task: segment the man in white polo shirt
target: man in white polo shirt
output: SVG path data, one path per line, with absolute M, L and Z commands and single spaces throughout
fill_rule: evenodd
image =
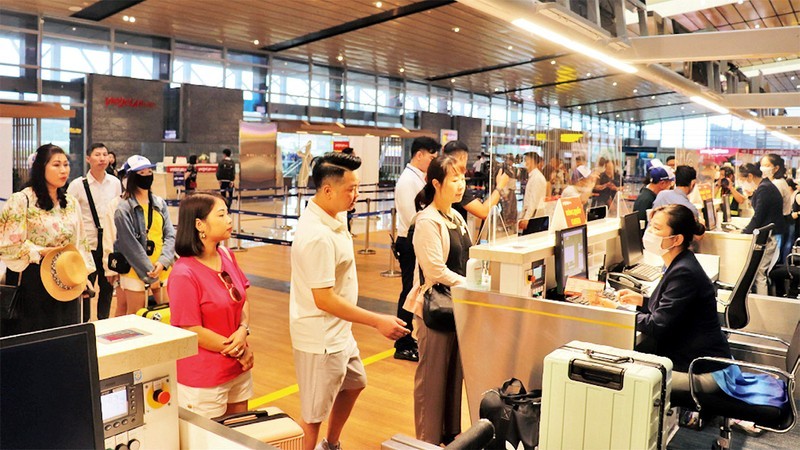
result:
M 91 145 L 85 156 L 90 169 L 86 176 L 77 178 L 69 184 L 67 192 L 77 198 L 80 207 L 83 224 L 83 228 L 95 262 L 96 271 L 88 277 L 92 286 L 97 279 L 99 293 L 97 297 L 97 319 L 103 319 L 109 318 L 113 292 L 113 283 L 120 276 L 107 268 L 107 255 L 113 251 L 113 242 L 109 239 L 113 222 L 113 212 L 121 193 L 121 185 L 119 179 L 105 171 L 108 166 L 108 151 L 105 145 L 101 143 L 96 143 Z M 86 301 L 83 306 L 83 321 L 88 321 L 90 317 L 90 308 L 91 302 Z M 97 215 L 96 221 L 90 200 Z M 88 185 L 89 192 L 85 190 Z
M 406 322 L 409 330 L 413 331 L 412 319 L 414 315 L 402 308 L 406 298 L 413 286 L 414 274 L 416 267 L 416 260 L 412 242 L 408 238 L 408 231 L 413 218 L 416 213 L 415 198 L 425 185 L 426 179 L 426 173 L 431 161 L 436 157 L 441 147 L 438 142 L 429 137 L 418 137 L 412 142 L 411 151 L 411 159 L 401 174 L 395 186 L 394 194 L 397 222 L 397 235 L 395 241 L 395 250 L 400 266 L 402 278 L 402 290 L 398 300 L 397 317 Z M 417 342 L 410 334 L 395 341 L 395 349 L 394 358 L 416 362 L 419 360 Z
M 291 255 L 290 329 L 301 402 L 301 425 L 305 433 L 304 450 L 320 449 L 325 450 L 340 449 L 339 437 L 359 394 L 366 386 L 366 374 L 351 329 L 353 322 L 372 326 L 387 338 L 394 340 L 409 334 L 403 321 L 393 316 L 374 313 L 357 306 L 358 286 L 352 238 L 346 227 L 346 212 L 352 208 L 357 198 L 359 180 L 356 171 L 362 163 L 357 156 L 338 153 L 326 153 L 314 166 L 312 175 L 317 191 L 298 220 Z M 326 436 L 316 447 L 320 424 L 330 416 Z

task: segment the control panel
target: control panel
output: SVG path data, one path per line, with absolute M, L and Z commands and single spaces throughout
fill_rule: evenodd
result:
M 144 402 L 142 384 L 134 382 L 134 373 L 131 372 L 100 381 L 102 417 L 105 442 L 105 447 L 112 450 L 141 449 L 140 428 L 144 423 Z

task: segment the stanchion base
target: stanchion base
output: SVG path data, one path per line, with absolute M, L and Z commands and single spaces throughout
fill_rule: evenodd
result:
M 388 270 L 383 272 L 379 274 L 383 277 L 392 278 L 401 277 L 401 272 L 400 272 L 393 270 Z
M 358 254 L 367 255 L 372 255 L 376 254 L 376 251 L 372 249 L 362 249 L 357 251 Z

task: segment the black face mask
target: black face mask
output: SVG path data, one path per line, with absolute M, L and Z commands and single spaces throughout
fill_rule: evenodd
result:
M 153 175 L 145 176 L 140 175 L 136 174 L 135 180 L 136 186 L 142 189 L 147 190 L 151 188 L 154 179 Z

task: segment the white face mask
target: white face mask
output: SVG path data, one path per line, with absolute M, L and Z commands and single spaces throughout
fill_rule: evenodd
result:
M 743 191 L 747 192 L 751 194 L 754 193 L 757 188 L 757 186 L 755 182 L 751 181 L 748 180 L 741 183 L 741 184 Z
M 672 236 L 663 237 L 655 234 L 649 229 L 645 231 L 643 238 L 643 244 L 644 250 L 650 253 L 654 254 L 658 256 L 662 256 L 670 251 L 672 247 L 668 248 L 662 248 L 662 244 L 664 239 Z
M 772 178 L 774 174 L 773 170 L 775 169 L 772 167 L 760 166 L 760 169 L 762 173 L 762 176 L 766 178 Z

